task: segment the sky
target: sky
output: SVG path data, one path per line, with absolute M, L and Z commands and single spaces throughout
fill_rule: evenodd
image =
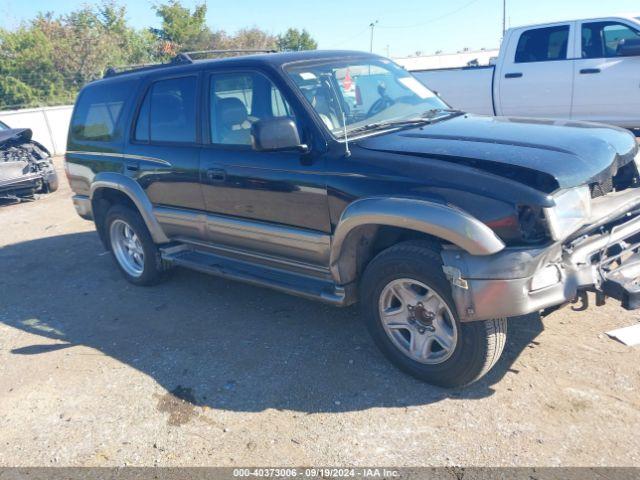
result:
M 306 28 L 324 49 L 339 49 L 370 50 L 370 24 L 377 20 L 378 24 L 374 29 L 374 52 L 393 57 L 413 55 L 417 52 L 432 54 L 437 51 L 451 53 L 463 49 L 498 48 L 502 32 L 502 0 L 324 0 L 320 1 L 302 0 L 206 0 L 208 7 L 207 22 L 212 29 L 223 29 L 230 33 L 244 27 L 256 26 L 275 34 L 285 31 L 289 27 Z M 551 21 L 613 15 L 621 13 L 640 13 L 640 0 L 507 0 L 507 26 L 517 26 Z M 56 14 L 63 14 L 90 2 L 85 0 L 0 0 L 0 27 L 14 29 L 40 12 L 50 11 Z M 152 0 L 119 0 L 119 4 L 127 6 L 129 22 L 137 28 L 158 26 L 159 22 L 152 7 L 156 2 Z M 183 5 L 192 7 L 204 0 L 182 0 Z

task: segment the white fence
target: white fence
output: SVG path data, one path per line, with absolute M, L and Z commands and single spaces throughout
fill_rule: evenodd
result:
M 410 71 L 423 70 L 431 70 L 466 67 L 472 64 L 480 66 L 489 66 L 493 60 L 499 56 L 499 49 L 490 49 L 492 50 L 466 51 L 451 54 L 441 54 L 420 56 L 408 57 L 399 57 L 392 59 L 397 63 Z
M 41 143 L 55 155 L 59 155 L 64 154 L 66 149 L 67 137 L 73 106 L 62 106 L 38 108 L 27 109 L 8 111 L 0 111 L 0 120 L 8 125 L 12 128 L 30 128 L 33 132 L 33 139 Z

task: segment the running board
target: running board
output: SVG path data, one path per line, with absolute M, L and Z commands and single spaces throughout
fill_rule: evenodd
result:
M 170 264 L 183 267 L 220 277 L 266 287 L 298 296 L 321 301 L 337 306 L 345 306 L 354 303 L 347 294 L 351 289 L 339 286 L 330 281 L 263 265 L 258 265 L 214 253 L 198 250 L 186 245 L 179 245 L 161 249 L 162 260 Z

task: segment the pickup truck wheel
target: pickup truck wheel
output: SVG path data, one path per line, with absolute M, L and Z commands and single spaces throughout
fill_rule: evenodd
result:
M 105 222 L 105 229 L 107 233 L 111 252 L 118 266 L 128 281 L 137 285 L 146 286 L 158 283 L 164 276 L 164 271 L 159 251 L 153 241 L 143 220 L 138 213 L 122 205 L 115 205 L 108 210 Z
M 361 285 L 361 300 L 367 326 L 376 344 L 395 366 L 415 377 L 428 383 L 448 388 L 465 386 L 479 379 L 491 369 L 501 356 L 506 341 L 507 319 L 500 319 L 462 324 L 459 320 L 451 293 L 450 284 L 443 272 L 440 257 L 427 242 L 406 242 L 387 249 L 374 258 L 366 269 Z

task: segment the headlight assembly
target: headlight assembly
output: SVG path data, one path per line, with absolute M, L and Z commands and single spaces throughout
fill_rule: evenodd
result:
M 556 203 L 554 207 L 544 209 L 545 215 L 551 235 L 554 240 L 563 240 L 576 231 L 585 224 L 591 215 L 591 194 L 589 186 L 585 186 L 569 189 L 553 197 Z

